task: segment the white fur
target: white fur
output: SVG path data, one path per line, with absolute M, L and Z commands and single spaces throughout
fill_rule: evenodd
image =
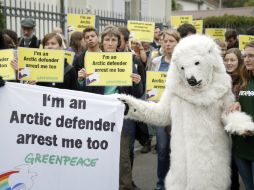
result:
M 230 133 L 233 134 L 238 134 L 242 135 L 247 131 L 254 132 L 254 124 L 251 117 L 248 115 L 241 112 L 232 112 L 234 113 L 230 113 L 226 118 L 225 116 L 223 117 L 225 124 L 226 122 L 225 130 Z
M 176 47 L 172 56 L 170 68 L 167 75 L 166 88 L 159 102 L 153 103 L 142 101 L 129 96 L 121 95 L 120 99 L 125 100 L 129 106 L 129 111 L 126 117 L 160 126 L 172 125 L 171 136 L 171 165 L 165 181 L 166 189 L 171 190 L 227 190 L 230 185 L 230 154 L 231 150 L 229 136 L 224 129 L 225 124 L 227 131 L 242 134 L 246 129 L 243 122 L 248 123 L 247 130 L 253 128 L 252 124 L 248 117 L 242 113 L 238 112 L 234 114 L 224 115 L 225 110 L 234 102 L 234 97 L 231 91 L 231 78 L 226 73 L 222 58 L 220 56 L 218 47 L 211 39 L 205 36 L 198 35 L 194 35 L 181 40 Z M 192 76 L 195 77 L 198 81 L 202 81 L 199 86 L 190 86 L 186 80 Z M 195 65 L 196 61 L 200 63 Z

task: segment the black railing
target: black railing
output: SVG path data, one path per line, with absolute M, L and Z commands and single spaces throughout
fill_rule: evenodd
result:
M 46 34 L 53 31 L 54 27 L 60 27 L 65 30 L 66 26 L 66 14 L 62 11 L 64 11 L 64 7 L 42 3 L 43 2 L 37 1 L 32 3 L 32 2 L 25 0 L 2 0 L 2 11 L 5 18 L 5 27 L 9 29 L 15 30 L 20 37 L 20 21 L 25 18 L 29 17 L 34 19 L 36 23 L 36 30 L 35 32 L 38 37 L 41 38 Z M 128 21 L 125 17 L 125 14 L 100 10 L 87 10 L 79 8 L 70 8 L 70 6 L 67 10 L 68 13 L 81 14 L 92 14 L 96 15 L 96 28 L 101 32 L 106 25 L 126 26 Z M 162 25 L 162 21 L 160 19 L 156 18 L 143 17 L 142 20 L 147 21 L 154 21 L 158 25 Z

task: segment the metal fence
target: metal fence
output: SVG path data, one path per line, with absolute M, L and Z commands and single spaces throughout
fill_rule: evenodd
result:
M 19 36 L 21 35 L 21 30 L 20 21 L 25 18 L 33 18 L 36 23 L 36 29 L 35 33 L 40 39 L 46 34 L 53 31 L 54 27 L 60 27 L 65 30 L 66 26 L 66 16 L 67 16 L 64 12 L 64 7 L 59 6 L 51 4 L 46 4 L 42 2 L 38 1 L 32 3 L 32 2 L 25 0 L 2 0 L 2 11 L 5 18 L 5 27 L 12 30 L 16 31 Z M 96 27 L 100 32 L 107 25 L 111 24 L 117 26 L 126 26 L 128 20 L 125 15 L 120 13 L 98 10 L 89 11 L 79 8 L 72 8 L 68 7 L 67 13 L 84 14 L 92 14 L 96 15 Z M 143 20 L 148 21 L 159 22 L 159 19 L 144 17 Z M 156 24 L 162 24 L 158 23 Z

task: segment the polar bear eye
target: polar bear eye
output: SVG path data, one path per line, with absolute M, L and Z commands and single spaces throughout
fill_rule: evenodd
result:
M 182 65 L 181 70 L 184 70 L 184 67 Z
M 195 62 L 195 65 L 199 65 L 199 62 Z

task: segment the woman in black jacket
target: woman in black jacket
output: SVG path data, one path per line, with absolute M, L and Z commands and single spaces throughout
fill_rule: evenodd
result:
M 43 86 L 53 87 L 57 88 L 73 90 L 77 90 L 78 85 L 77 84 L 77 75 L 76 71 L 72 66 L 67 63 L 66 59 L 65 58 L 64 69 L 64 79 L 63 83 L 37 83 L 38 85 Z M 62 38 L 59 34 L 55 33 L 50 33 L 46 35 L 45 35 L 42 41 L 43 48 L 46 49 L 62 49 L 62 42 L 63 42 Z

